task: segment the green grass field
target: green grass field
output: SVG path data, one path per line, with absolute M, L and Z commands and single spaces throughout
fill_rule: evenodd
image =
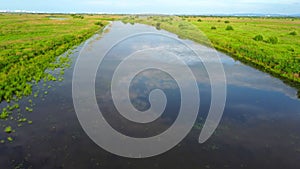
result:
M 184 16 L 180 17 L 156 16 L 154 17 L 143 18 L 133 17 L 125 17 L 123 22 L 142 23 L 155 26 L 159 29 L 164 29 L 179 35 L 179 37 L 188 39 L 207 45 L 212 46 L 219 50 L 228 54 L 234 58 L 271 74 L 284 80 L 288 83 L 300 89 L 300 18 L 265 18 L 243 17 L 200 17 Z
M 55 80 L 57 79 L 44 71 L 47 69 L 53 69 L 67 65 L 68 59 L 63 57 L 58 59 L 58 57 L 73 47 L 80 44 L 100 30 L 108 23 L 104 17 L 98 16 L 64 15 L 32 14 L 0 14 L 0 102 L 4 100 L 9 101 L 13 99 L 17 100 L 23 96 L 28 95 L 32 93 L 32 85 L 43 79 L 46 80 Z
M 207 17 L 203 18 L 188 18 L 189 21 L 206 34 L 216 49 L 218 49 L 226 52 L 240 60 L 252 63 L 264 69 L 269 72 L 294 81 L 300 82 L 300 37 L 298 33 L 300 33 L 300 20 L 291 18 L 237 18 L 233 17 L 229 18 L 220 18 Z M 234 30 L 225 30 L 230 25 Z
M 53 69 L 67 65 L 68 60 L 62 57 L 58 57 L 73 47 L 81 43 L 103 28 L 107 24 L 109 20 L 120 20 L 133 23 L 137 22 L 155 26 L 158 29 L 164 29 L 178 35 L 179 37 L 189 39 L 207 45 L 212 46 L 219 50 L 227 53 L 237 59 L 290 82 L 299 88 L 300 78 L 300 18 L 278 18 L 216 17 L 168 16 L 164 17 L 158 16 L 147 17 L 127 16 L 97 15 L 65 15 L 43 14 L 0 14 L 0 102 L 4 100 L 9 101 L 32 93 L 32 85 L 42 80 L 57 80 L 52 76 L 44 71 L 47 69 Z

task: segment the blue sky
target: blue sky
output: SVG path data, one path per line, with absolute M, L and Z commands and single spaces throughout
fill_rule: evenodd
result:
M 92 12 L 115 13 L 149 13 L 172 14 L 223 14 L 246 13 L 280 14 L 300 14 L 300 0 L 0 0 L 0 10 L 23 10 L 30 11 L 53 12 Z

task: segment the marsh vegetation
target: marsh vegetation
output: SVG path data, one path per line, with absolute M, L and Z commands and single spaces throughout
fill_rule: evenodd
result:
M 34 93 L 34 97 L 39 96 L 39 90 L 35 91 L 31 90 L 40 82 L 55 81 L 63 81 L 62 77 L 66 68 L 70 66 L 70 59 L 67 57 L 72 53 L 71 49 L 89 38 L 97 32 L 102 30 L 108 22 L 103 20 L 101 16 L 95 17 L 91 16 L 73 15 L 23 14 L 4 14 L 0 16 L 0 101 L 1 105 L 0 120 L 16 120 L 19 125 L 27 121 L 21 114 L 22 111 L 33 112 L 32 100 L 29 100 L 29 104 L 23 111 L 18 104 L 18 100 Z M 18 114 L 18 118 L 9 117 L 14 111 Z M 11 134 L 11 127 L 7 126 L 4 131 Z M 48 91 L 44 91 L 43 95 L 47 95 Z M 63 19 L 51 19 L 53 18 L 65 18 Z M 30 125 L 33 122 L 28 121 Z

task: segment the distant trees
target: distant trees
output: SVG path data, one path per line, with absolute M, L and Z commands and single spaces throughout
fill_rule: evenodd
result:
M 75 19 L 84 19 L 84 16 L 80 15 L 72 14 L 70 15 Z

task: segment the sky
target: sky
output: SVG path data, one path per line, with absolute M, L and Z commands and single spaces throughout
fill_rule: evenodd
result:
M 84 12 L 93 13 L 97 12 L 102 13 L 116 13 L 135 14 L 139 13 L 164 14 L 230 14 L 249 13 L 272 14 L 300 14 L 300 0 L 0 0 L 0 11 L 7 11 L 22 10 L 27 11 L 50 12 Z

